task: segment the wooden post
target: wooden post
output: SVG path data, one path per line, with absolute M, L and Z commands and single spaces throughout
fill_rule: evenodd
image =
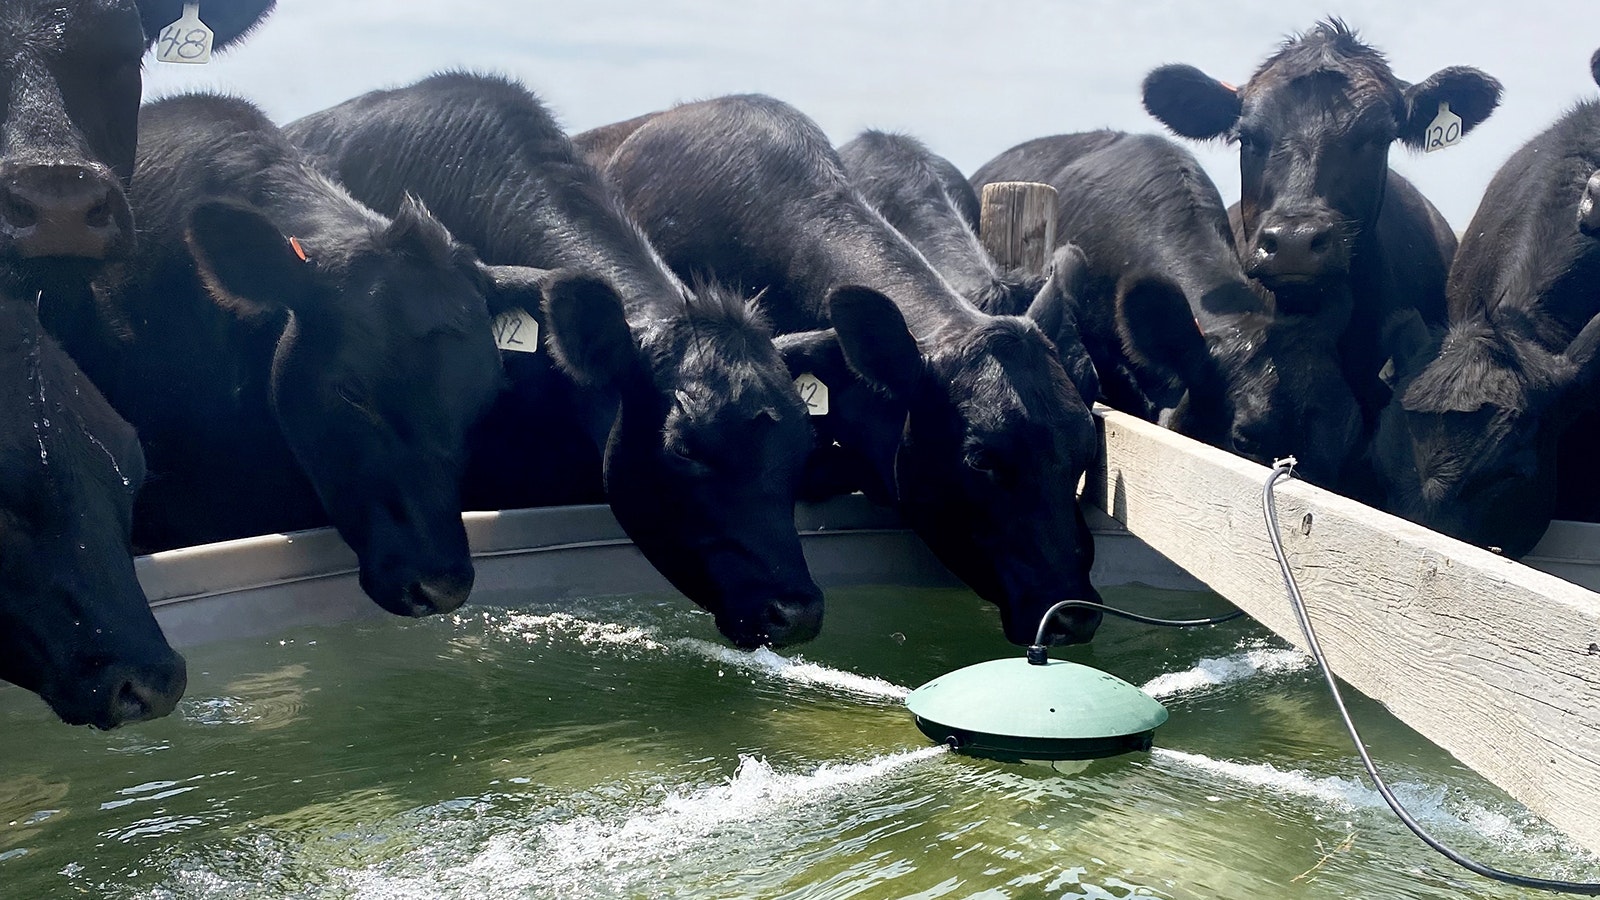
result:
M 1058 192 L 1048 184 L 1029 182 L 998 182 L 986 185 L 982 192 L 980 223 L 980 234 L 984 247 L 1002 269 L 1041 273 L 1055 248 Z

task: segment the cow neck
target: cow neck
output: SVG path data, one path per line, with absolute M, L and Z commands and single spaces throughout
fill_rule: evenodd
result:
M 901 312 L 913 337 L 923 346 L 948 333 L 964 333 L 978 327 L 989 317 L 959 293 L 902 234 L 850 190 L 846 197 L 825 197 L 799 213 L 810 217 L 797 220 L 818 231 L 794 245 L 801 248 L 790 267 L 795 279 L 811 286 L 807 294 L 818 299 L 817 327 L 827 327 L 826 314 L 820 310 L 821 300 L 838 287 L 865 286 L 888 296 Z
M 241 195 L 262 210 L 286 235 L 293 236 L 306 250 L 308 258 L 314 262 L 318 255 L 343 256 L 356 244 L 370 240 L 371 235 L 388 227 L 390 220 L 354 199 L 345 189 L 297 159 L 269 167 L 240 185 Z

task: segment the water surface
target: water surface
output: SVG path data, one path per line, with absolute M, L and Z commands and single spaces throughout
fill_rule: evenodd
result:
M 718 642 L 710 618 L 674 596 L 626 597 L 513 609 L 475 609 L 433 621 L 378 620 L 190 649 L 190 692 L 174 717 L 108 734 L 59 726 L 31 694 L 0 692 L 0 897 L 593 898 L 1434 898 L 1535 896 L 1460 873 L 1407 835 L 1364 782 L 1314 671 L 1258 625 L 1231 625 L 1185 634 L 1108 621 L 1094 645 L 1064 655 L 1114 671 L 1160 697 L 1173 711 L 1152 752 L 1092 763 L 1081 775 L 960 757 L 929 746 L 900 704 L 906 688 L 965 664 L 1009 653 L 992 609 L 963 590 L 853 589 L 832 592 L 824 636 L 794 653 L 736 653 Z M 1501 865 L 1566 877 L 1600 877 L 1597 862 L 1370 702 L 1354 705 L 1370 744 L 1419 816 L 1448 840 Z M 1109 601 L 1173 615 L 1219 609 L 1217 597 L 1123 588 L 1105 591 Z

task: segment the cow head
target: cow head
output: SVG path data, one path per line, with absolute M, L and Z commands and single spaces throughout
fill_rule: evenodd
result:
M 811 375 L 828 390 L 827 412 L 810 416 L 815 438 L 800 496 L 812 502 L 859 490 L 875 503 L 887 506 L 895 503 L 894 460 L 903 434 L 907 411 L 905 402 L 857 376 L 848 365 L 833 328 L 779 336 L 774 341 L 792 378 Z
M 1093 560 L 1092 539 L 1077 503 L 1076 486 L 1097 451 L 1093 421 L 1041 327 L 1064 314 L 1048 307 L 1060 295 L 1048 295 L 1023 317 L 984 317 L 975 327 L 934 339 L 926 351 L 918 347 L 896 305 L 884 295 L 865 287 L 839 287 L 828 296 L 828 310 L 845 358 L 854 372 L 906 406 L 908 413 L 894 464 L 896 495 L 908 522 L 952 572 L 1000 609 L 1005 633 L 1013 643 L 1031 644 L 1043 613 L 1061 599 L 1100 599 L 1088 579 Z M 1047 638 L 1054 644 L 1090 641 L 1102 614 L 1077 610 L 1053 619 Z
M 819 634 L 823 597 L 809 574 L 794 524 L 794 506 L 811 440 L 807 416 L 766 327 L 742 301 L 709 287 L 683 293 L 683 313 L 631 330 L 613 286 L 595 277 L 569 274 L 550 284 L 544 307 L 552 351 L 567 372 L 581 384 L 619 397 L 619 412 L 605 449 L 605 490 L 613 513 L 644 555 L 678 590 L 715 614 L 719 630 L 738 647 L 804 642 Z
M 284 435 L 335 527 L 359 557 L 361 586 L 381 607 L 400 615 L 418 616 L 452 610 L 466 600 L 474 578 L 461 518 L 460 483 L 466 460 L 466 433 L 499 390 L 503 379 L 486 303 L 537 308 L 537 279 L 500 278 L 505 270 L 484 267 L 417 203 L 407 200 L 391 222 L 374 215 L 369 224 L 341 240 L 305 241 L 284 234 L 268 218 L 250 207 L 220 202 L 203 203 L 192 212 L 187 239 L 207 287 L 221 303 L 243 313 L 287 312 L 288 320 L 277 345 L 270 388 L 273 409 Z M 528 295 L 521 301 L 507 300 L 501 293 Z
M 1535 327 L 1520 310 L 1505 309 L 1452 325 L 1432 354 L 1417 354 L 1423 361 L 1399 384 L 1395 400 L 1382 413 L 1374 443 L 1374 460 L 1388 492 L 1388 508 L 1412 520 L 1470 543 L 1496 548 L 1514 559 L 1531 550 L 1547 528 L 1556 502 L 1556 449 L 1559 436 L 1577 413 L 1594 406 L 1589 397 L 1600 382 L 1600 315 L 1589 321 L 1563 351 L 1551 352 L 1535 339 Z
M 187 686 L 184 659 L 168 647 L 134 572 L 130 537 L 132 501 L 144 478 L 144 459 L 134 433 L 41 328 L 30 303 L 0 295 L 0 537 L 0 678 L 39 694 L 65 722 L 107 728 L 168 714 Z
M 1337 359 L 1337 331 L 1313 317 L 1275 317 L 1262 312 L 1228 316 L 1203 334 L 1181 289 L 1163 279 L 1130 274 L 1119 283 L 1116 317 L 1125 350 L 1137 361 L 1176 380 L 1187 392 L 1167 424 L 1174 430 L 1266 465 L 1293 453 L 1305 478 L 1326 486 L 1336 486 L 1361 447 L 1363 417 Z M 1231 306 L 1246 308 L 1250 298 L 1242 297 Z
M 1248 273 L 1278 292 L 1301 290 L 1346 277 L 1360 237 L 1374 225 L 1384 197 L 1390 145 L 1397 139 L 1415 150 L 1431 145 L 1430 128 L 1446 102 L 1465 134 L 1487 118 L 1499 101 L 1500 83 L 1476 68 L 1448 67 L 1413 85 L 1395 78 L 1382 54 L 1362 42 L 1341 21 L 1331 19 L 1288 41 L 1240 89 L 1219 81 L 1188 65 L 1168 65 L 1150 72 L 1143 85 L 1145 109 L 1179 135 L 1197 139 L 1228 138 L 1239 143 L 1244 262 Z
M 184 5 L 181 0 L 8 0 L 0 9 L 0 187 L 0 263 L 27 284 L 44 287 L 60 277 L 85 278 L 102 262 L 127 255 L 132 245 L 133 228 L 125 189 L 134 169 L 142 58 L 165 26 L 181 18 Z M 269 11 L 275 0 L 230 0 L 202 4 L 202 18 L 213 30 L 218 48 L 238 39 Z

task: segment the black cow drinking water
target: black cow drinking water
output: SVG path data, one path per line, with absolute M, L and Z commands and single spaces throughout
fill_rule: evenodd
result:
M 1346 468 L 1364 449 L 1359 411 L 1340 367 L 1335 338 L 1345 322 L 1332 311 L 1280 316 L 1242 272 L 1220 194 L 1192 154 L 1159 136 L 1102 131 L 1037 138 L 1005 151 L 973 174 L 974 185 L 1015 180 L 1048 183 L 1058 190 L 1057 242 L 1074 242 L 1086 258 L 1078 288 L 1080 332 L 1100 374 L 1108 404 L 1153 419 L 1164 409 L 1172 410 L 1167 424 L 1176 430 L 1266 464 L 1292 450 L 1300 459 L 1302 475 L 1321 484 L 1337 487 Z
M 1408 182 L 1387 168 L 1389 148 L 1396 140 L 1418 150 L 1467 133 L 1489 116 L 1499 100 L 1500 83 L 1476 69 L 1450 66 L 1413 85 L 1396 78 L 1382 54 L 1361 41 L 1341 21 L 1331 19 L 1288 41 L 1238 89 L 1185 65 L 1166 65 L 1148 74 L 1143 89 L 1145 108 L 1176 133 L 1195 139 L 1229 138 L 1239 144 L 1242 186 L 1237 225 L 1246 272 L 1273 292 L 1276 312 L 1349 316 L 1341 335 L 1341 355 L 1345 371 L 1369 427 L 1391 394 L 1381 375 L 1393 352 L 1380 339 L 1388 322 L 1414 308 L 1429 326 L 1446 320 L 1444 286 L 1456 240 L 1437 210 Z
M 316 171 L 265 116 L 243 99 L 190 94 L 150 104 L 141 113 L 139 171 L 129 195 L 142 232 L 133 262 L 100 280 L 92 297 L 60 317 L 76 323 L 67 347 L 141 433 L 153 475 L 139 499 L 134 536 L 151 549 L 332 524 L 360 558 L 360 585 L 385 610 L 416 616 L 455 609 L 472 589 L 473 571 L 459 512 L 466 431 L 499 389 L 502 377 L 484 296 L 509 291 L 524 304 L 540 295 L 536 283 L 484 267 L 417 203 L 407 203 L 391 221 L 362 205 Z M 44 298 L 67 306 L 67 296 Z
M 577 152 L 536 98 L 520 85 L 492 77 L 449 73 L 402 89 L 369 94 L 290 125 L 288 130 L 360 197 L 382 209 L 393 209 L 409 191 L 421 196 L 450 228 L 489 261 L 582 271 L 593 276 L 584 291 L 547 299 L 542 315 L 550 349 L 569 376 L 553 391 L 546 354 L 525 354 L 514 363 L 521 415 L 500 416 L 496 440 L 526 448 L 515 469 L 538 474 L 546 486 L 603 474 L 605 495 L 622 526 L 649 560 L 685 595 L 715 613 L 720 630 L 739 646 L 804 642 L 819 633 L 822 595 L 810 577 L 794 526 L 794 504 L 809 442 L 805 413 L 765 323 L 740 300 L 712 287 L 689 288 L 666 268 L 610 186 Z M 604 461 L 591 472 L 546 465 L 576 446 Z
M 41 693 L 66 721 L 107 727 L 169 713 L 185 688 L 184 660 L 166 646 L 132 571 L 128 508 L 142 478 L 143 458 L 130 430 L 51 340 L 40 335 L 34 304 L 44 286 L 81 287 L 102 261 L 126 255 L 133 241 L 125 188 L 133 170 L 142 57 L 161 32 L 183 14 L 183 0 L 11 0 L 0 6 L 0 319 L 0 543 L 0 677 Z M 241 0 L 208 6 L 206 17 L 219 48 L 237 39 L 271 9 L 273 0 Z
M 132 500 L 144 477 L 144 461 L 132 428 L 121 420 L 56 343 L 44 333 L 30 298 L 0 287 L 0 678 L 39 693 L 65 722 L 106 728 L 168 714 L 182 694 L 187 680 L 184 660 L 167 645 L 135 575 L 129 535 Z
M 1600 512 L 1600 498 L 1592 468 L 1593 447 L 1600 434 L 1600 406 L 1594 395 L 1600 384 L 1600 241 L 1584 228 L 1585 201 L 1592 201 L 1600 159 L 1600 101 L 1584 101 L 1515 153 L 1493 178 L 1466 232 L 1449 275 L 1450 325 L 1441 342 L 1428 345 L 1423 331 L 1413 327 L 1425 351 L 1398 387 L 1398 396 L 1381 419 L 1376 450 L 1392 510 L 1466 541 L 1499 548 L 1514 558 L 1532 549 L 1555 514 L 1594 519 Z
M 681 106 L 656 117 L 618 146 L 607 171 L 668 261 L 685 274 L 714 276 L 761 290 L 760 306 L 784 333 L 835 328 L 842 355 L 857 375 L 886 392 L 909 410 L 892 465 L 897 502 L 909 522 L 955 574 L 1000 608 L 1008 638 L 1029 644 L 1045 608 L 1060 599 L 1097 597 L 1088 580 L 1093 545 L 1075 498 L 1075 486 L 1095 452 L 1093 423 L 1048 339 L 1071 314 L 1053 299 L 1019 317 L 987 315 L 951 288 L 912 245 L 861 199 L 819 127 L 797 111 L 769 97 L 737 96 Z M 1055 642 L 1086 642 L 1099 624 L 1099 613 L 1079 611 L 1056 619 L 1050 635 Z
M 134 169 L 142 58 L 166 27 L 184 15 L 183 0 L 9 0 L 0 7 L 0 85 L 4 89 L 3 137 L 0 141 L 0 260 L 11 275 L 36 288 L 65 279 L 75 285 L 101 261 L 126 256 L 135 236 L 125 191 Z M 272 9 L 275 0 L 224 0 L 202 4 L 202 18 L 213 31 L 219 48 L 238 39 Z
M 1052 301 L 1074 306 L 1078 259 L 1069 254 L 1057 257 L 1044 273 L 1002 272 L 977 238 L 979 200 L 971 184 L 951 162 L 931 152 L 922 142 L 908 136 L 868 130 L 838 150 L 846 175 L 865 200 L 916 247 L 951 286 L 985 312 L 1000 315 L 1022 315 L 1046 288 L 1068 291 L 1067 296 Z M 1049 337 L 1055 342 L 1063 363 L 1082 397 L 1091 401 L 1101 393 L 1095 369 L 1078 336 L 1075 322 L 1068 316 Z

